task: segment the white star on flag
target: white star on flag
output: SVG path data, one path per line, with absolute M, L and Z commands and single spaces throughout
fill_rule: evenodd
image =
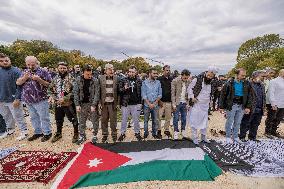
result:
M 89 164 L 86 164 L 90 167 L 89 168 L 93 167 L 97 167 L 99 164 L 104 163 L 100 161 L 103 159 L 98 159 L 96 158 L 92 160 L 89 160 Z

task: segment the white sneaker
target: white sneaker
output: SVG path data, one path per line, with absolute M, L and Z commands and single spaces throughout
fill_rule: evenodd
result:
M 226 143 L 228 144 L 232 143 L 232 142 L 231 138 L 226 138 Z
M 178 140 L 179 138 L 179 132 L 174 132 L 174 140 Z
M 234 142 L 237 143 L 244 143 L 238 138 L 234 138 Z
M 28 133 L 27 132 L 23 132 L 20 134 L 21 135 L 17 137 L 16 140 L 20 141 L 28 137 Z
M 193 141 L 194 144 L 198 145 L 199 143 L 198 139 L 196 138 L 194 138 Z
M 209 144 L 210 142 L 206 137 L 206 135 L 201 135 L 201 138 L 202 142 L 207 143 Z
M 8 129 L 5 133 L 0 136 L 0 139 L 3 139 L 9 136 L 10 135 L 12 135 L 15 131 L 15 129 Z
M 182 130 L 181 134 L 182 132 L 182 137 L 185 138 L 186 138 L 186 132 L 187 131 L 183 130 Z
M 7 133 L 8 131 L 8 135 L 12 135 L 15 131 L 15 129 L 8 129 Z

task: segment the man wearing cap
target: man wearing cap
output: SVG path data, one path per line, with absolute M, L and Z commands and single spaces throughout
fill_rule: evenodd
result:
M 240 133 L 239 137 L 242 142 L 246 142 L 246 135 L 249 130 L 248 139 L 250 140 L 258 142 L 256 138 L 258 128 L 261 122 L 262 117 L 265 109 L 265 98 L 266 100 L 265 93 L 265 88 L 262 82 L 262 80 L 264 73 L 263 71 L 254 71 L 252 74 L 252 81 L 250 82 L 251 86 L 252 104 L 251 111 L 249 114 L 245 114 L 242 119 L 242 121 L 240 127 Z
M 201 142 L 204 142 L 209 143 L 209 142 L 206 137 L 208 124 L 208 112 L 210 101 L 210 99 L 212 88 L 211 86 L 212 80 L 217 72 L 218 68 L 211 66 L 207 69 L 207 71 L 202 73 L 192 80 L 188 87 L 188 93 L 189 103 L 190 107 L 188 113 L 188 121 L 192 131 L 192 136 L 194 144 L 198 144 L 198 130 L 200 130 L 201 134 Z
M 67 63 L 63 62 L 59 62 L 58 65 L 57 70 L 58 68 L 58 73 L 53 79 L 49 87 L 50 95 L 50 102 L 55 105 L 55 119 L 56 121 L 57 131 L 53 138 L 51 142 L 55 142 L 62 138 L 62 129 L 65 115 L 66 115 L 69 121 L 73 124 L 74 134 L 73 136 L 72 143 L 76 143 L 78 139 L 78 122 L 76 112 L 73 105 L 73 96 L 72 92 L 74 79 L 69 72 Z
M 117 139 L 117 116 L 118 94 L 118 78 L 114 73 L 114 69 L 112 64 L 106 64 L 105 67 L 105 74 L 100 76 L 99 77 L 99 82 L 101 90 L 100 91 L 100 101 L 102 108 L 101 116 L 101 120 L 102 136 L 103 134 L 102 141 L 103 143 L 107 142 L 108 137 L 109 133 L 108 128 L 108 121 L 110 121 L 111 135 L 114 143 Z

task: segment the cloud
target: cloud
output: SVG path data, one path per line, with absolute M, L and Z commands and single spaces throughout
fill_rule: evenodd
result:
M 26 1 L 16 0 L 6 1 L 2 0 L 0 10 L 0 43 L 9 43 L 17 39 L 41 39 L 50 41 L 64 49 L 79 49 L 86 53 L 102 59 L 116 59 L 120 60 L 126 58 L 119 52 L 123 51 L 132 56 L 142 56 L 157 59 L 171 65 L 173 69 L 182 69 L 187 68 L 196 72 L 201 71 L 209 65 L 215 65 L 221 67 L 222 72 L 228 71 L 235 63 L 238 47 L 245 41 L 254 37 L 270 33 L 277 33 L 283 36 L 284 32 L 283 10 L 284 6 L 284 1 L 270 0 L 235 1 L 185 0 L 176 1 L 166 0 L 147 0 L 143 1 L 133 0 L 91 1 L 68 0 L 58 1 L 30 0 Z

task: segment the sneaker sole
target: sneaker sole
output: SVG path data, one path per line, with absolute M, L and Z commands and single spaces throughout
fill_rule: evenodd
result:
M 27 134 L 25 137 L 21 138 L 16 138 L 17 141 L 21 141 L 29 137 L 28 136 Z

